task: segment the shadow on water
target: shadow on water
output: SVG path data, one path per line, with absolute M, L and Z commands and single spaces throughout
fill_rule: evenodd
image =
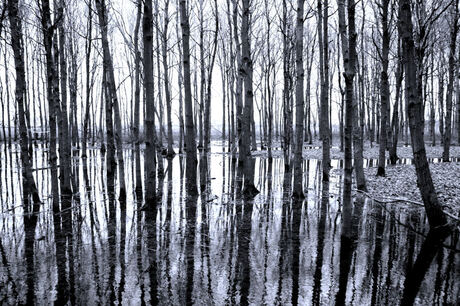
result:
M 15 182 L 23 182 L 15 148 L 0 148 L 1 167 L 0 172 L 1 203 L 0 226 L 0 304 L 123 304 L 222 305 L 227 304 L 254 305 L 305 305 L 458 304 L 460 281 L 460 261 L 458 231 L 449 236 L 441 231 L 430 231 L 422 208 L 405 205 L 382 206 L 362 197 L 352 197 L 351 204 L 343 203 L 343 178 L 339 171 L 332 171 L 329 184 L 322 184 L 320 160 L 305 160 L 303 167 L 303 180 L 306 199 L 302 201 L 292 199 L 293 173 L 285 169 L 283 160 L 279 158 L 255 158 L 254 183 L 260 194 L 250 200 L 242 195 L 242 172 L 235 157 L 228 154 L 200 154 L 197 172 L 200 192 L 198 196 L 187 195 L 184 158 L 180 155 L 163 161 L 165 168 L 155 181 L 155 200 L 145 204 L 144 155 L 140 147 L 125 150 L 126 200 L 119 200 L 117 172 L 107 174 L 106 159 L 99 150 L 88 150 L 87 159 L 74 158 L 72 169 L 77 188 L 71 197 L 60 194 L 59 185 L 60 169 L 49 169 L 45 147 L 37 144 L 33 158 L 33 172 L 42 204 L 33 206 L 31 195 L 22 192 L 29 189 Z M 333 161 L 333 167 L 341 167 L 341 161 Z

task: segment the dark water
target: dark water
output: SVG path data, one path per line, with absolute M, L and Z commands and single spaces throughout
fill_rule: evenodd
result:
M 321 161 L 307 160 L 304 164 L 304 181 L 307 198 L 303 201 L 292 201 L 289 190 L 293 177 L 285 171 L 283 159 L 256 158 L 256 186 L 262 192 L 252 200 L 241 199 L 235 191 L 238 181 L 235 161 L 218 147 L 213 147 L 214 153 L 200 159 L 199 171 L 207 168 L 207 178 L 201 174 L 203 191 L 198 197 L 187 197 L 184 182 L 185 160 L 178 156 L 171 160 L 164 160 L 164 177 L 157 180 L 159 201 L 157 207 L 144 206 L 141 189 L 136 189 L 136 154 L 130 149 L 125 150 L 125 166 L 127 194 L 126 202 L 120 202 L 108 193 L 104 172 L 105 162 L 98 149 L 89 150 L 87 161 L 73 158 L 78 190 L 72 198 L 54 197 L 60 206 L 60 213 L 53 214 L 53 195 L 51 177 L 45 149 L 40 146 L 34 149 L 34 174 L 43 203 L 38 214 L 25 217 L 21 199 L 22 195 L 19 149 L 1 146 L 0 151 L 1 158 L 0 271 L 0 304 L 34 303 L 38 304 L 65 303 L 88 305 L 117 303 L 121 304 L 214 305 L 237 304 L 272 305 L 276 304 L 325 305 L 337 304 L 372 305 L 411 303 L 426 305 L 454 305 L 459 303 L 460 273 L 458 231 L 440 245 L 436 235 L 429 231 L 423 208 L 400 204 L 382 206 L 364 198 L 353 198 L 353 208 L 344 208 L 341 204 L 343 178 L 337 169 L 341 162 L 334 160 L 330 185 L 321 185 Z M 143 157 L 141 152 L 139 169 L 143 171 Z

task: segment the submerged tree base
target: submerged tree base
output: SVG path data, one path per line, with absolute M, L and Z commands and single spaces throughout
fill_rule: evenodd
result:
M 243 194 L 245 197 L 246 198 L 253 198 L 259 194 L 261 192 L 253 185 L 255 184 L 247 184 L 243 189 Z
M 384 167 L 380 167 L 380 165 L 377 169 L 377 173 L 376 176 L 385 177 L 385 169 Z
M 305 199 L 305 196 L 303 192 L 293 192 L 292 197 L 292 198 L 297 200 L 301 200 Z

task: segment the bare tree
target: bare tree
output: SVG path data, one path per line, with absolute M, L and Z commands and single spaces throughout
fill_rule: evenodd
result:
M 403 71 L 401 45 L 400 28 L 398 25 L 398 33 L 397 62 L 397 66 L 395 74 L 396 80 L 396 95 L 393 110 L 392 124 L 391 124 L 393 132 L 392 134 L 393 136 L 392 143 L 391 147 L 389 151 L 390 159 L 391 164 L 395 164 L 398 159 L 397 152 L 397 146 L 399 134 L 399 106 L 401 98 L 401 89 L 403 78 Z M 401 112 L 403 111 L 401 107 Z
M 347 6 L 348 18 L 348 25 L 346 25 L 345 16 L 345 0 L 338 0 L 339 28 L 342 44 L 342 49 L 344 66 L 345 90 L 346 99 L 345 104 L 345 112 L 344 151 L 344 169 L 345 175 L 344 184 L 345 188 L 344 193 L 344 197 L 347 196 L 347 203 L 349 200 L 352 176 L 352 143 L 353 109 L 353 92 L 354 94 L 353 85 L 356 67 L 356 44 L 355 21 L 355 2 L 352 0 L 348 0 Z
M 141 71 L 140 67 L 141 61 L 141 54 L 139 50 L 139 32 L 142 14 L 142 0 L 137 0 L 137 10 L 136 21 L 134 31 L 134 66 L 135 72 L 134 81 L 135 85 L 134 94 L 134 107 L 133 130 L 133 134 L 136 145 L 139 145 L 140 121 L 140 77 Z
M 250 148 L 251 138 L 251 128 L 253 109 L 253 64 L 251 52 L 250 35 L 250 26 L 249 22 L 250 16 L 250 0 L 242 0 L 242 15 L 241 38 L 242 65 L 240 69 L 244 82 L 244 94 L 245 100 L 243 112 L 242 129 L 239 151 L 239 157 L 244 170 L 244 176 L 243 193 L 250 197 L 254 196 L 259 192 L 254 184 L 254 161 L 252 157 Z
M 207 74 L 208 76 L 206 90 L 207 88 L 206 94 L 206 98 L 204 122 L 204 151 L 207 152 L 209 151 L 211 131 L 210 115 L 211 109 L 211 95 L 212 75 L 216 56 L 218 45 L 219 18 L 217 0 L 214 1 L 215 17 L 215 27 L 213 40 L 213 44 L 211 54 L 211 58 L 210 62 L 208 66 Z M 222 108 L 225 109 L 225 106 Z
M 304 125 L 303 127 L 304 119 L 304 77 L 303 56 L 304 16 L 304 0 L 298 0 L 297 4 L 296 37 L 296 93 L 296 126 L 295 133 L 296 131 L 295 144 L 294 169 L 294 177 L 296 177 L 293 186 L 293 196 L 296 198 L 304 198 L 303 189 L 302 158 L 304 139 L 303 140 L 304 130 Z
M 29 196 L 32 196 L 34 203 L 31 213 L 37 213 L 39 210 L 40 199 L 33 175 L 32 174 L 32 158 L 29 152 L 29 139 L 27 131 L 27 127 L 25 118 L 24 103 L 24 98 L 26 95 L 26 83 L 24 65 L 24 52 L 22 28 L 22 22 L 19 15 L 18 0 L 8 0 L 8 1 L 3 9 L 2 17 L 7 6 L 8 10 L 8 14 L 10 27 L 11 44 L 14 55 L 14 62 L 16 73 L 15 97 L 18 110 L 21 156 L 22 167 L 21 171 L 24 182 L 23 187 L 23 196 L 25 203 L 28 203 Z M 30 209 L 28 206 L 24 209 Z
M 414 156 L 414 160 L 417 176 L 417 184 L 421 193 L 427 215 L 430 225 L 434 227 L 446 225 L 446 219 L 439 202 L 433 183 L 430 168 L 426 156 L 423 128 L 424 125 L 423 120 L 422 102 L 417 87 L 417 69 L 421 68 L 416 66 L 415 57 L 415 45 L 413 35 L 412 12 L 410 0 L 401 0 L 399 3 L 399 21 L 401 29 L 403 63 L 405 74 L 405 91 L 406 105 L 409 117 L 409 125 L 411 136 L 412 148 Z
M 322 142 L 322 157 L 323 181 L 329 181 L 330 161 L 330 141 L 329 118 L 329 97 L 328 93 L 329 83 L 329 59 L 328 17 L 328 1 L 326 0 L 323 5 L 322 0 L 318 0 L 318 33 L 319 49 L 320 61 L 319 68 L 321 90 L 320 93 L 320 135 Z
M 121 120 L 119 110 L 119 105 L 114 75 L 114 71 L 112 57 L 110 51 L 108 39 L 107 9 L 105 4 L 105 0 L 95 0 L 99 21 L 103 52 L 103 63 L 106 80 L 107 92 L 109 95 L 108 99 L 111 101 L 109 107 L 113 108 L 115 123 L 115 133 L 112 133 L 116 145 L 116 149 L 118 164 L 118 173 L 120 189 L 119 194 L 120 199 L 125 199 L 126 195 L 123 154 L 122 141 L 122 134 Z M 113 115 L 110 109 L 105 115 L 110 117 Z M 107 135 L 108 139 L 111 136 L 108 130 Z M 107 150 L 113 150 L 109 146 Z M 113 120 L 111 117 L 107 120 Z
M 286 0 L 283 0 L 282 32 L 283 40 L 283 102 L 282 106 L 283 110 L 283 148 L 285 169 L 289 168 L 292 137 L 292 99 L 293 73 L 291 69 L 293 53 L 292 42 L 292 27 L 290 15 L 290 10 L 288 10 L 288 5 Z
M 169 80 L 168 45 L 168 37 L 169 15 L 168 9 L 169 7 L 169 0 L 166 0 L 164 10 L 164 20 L 163 30 L 161 34 L 162 38 L 162 57 L 164 76 L 165 96 L 166 100 L 167 116 L 167 140 L 168 144 L 167 149 L 167 157 L 172 158 L 175 154 L 173 147 L 173 134 L 172 129 L 171 106 L 171 93 Z
M 60 91 L 61 97 L 60 101 L 58 121 L 59 131 L 59 145 L 60 157 L 62 161 L 61 174 L 61 192 L 65 194 L 71 194 L 71 139 L 69 136 L 69 128 L 67 110 L 67 70 L 66 41 L 66 33 L 64 27 L 64 12 L 65 4 L 64 0 L 60 0 L 57 9 L 57 13 L 60 20 L 57 21 L 58 37 L 58 41 L 59 45 L 54 44 L 55 54 L 59 56 L 60 80 Z
M 381 0 L 380 6 L 380 15 L 382 27 L 382 37 L 381 54 L 379 51 L 379 55 L 381 60 L 380 87 L 380 112 L 381 116 L 380 125 L 379 148 L 379 160 L 377 172 L 377 176 L 385 176 L 385 166 L 386 160 L 385 153 L 387 145 L 387 125 L 388 115 L 387 106 L 389 103 L 390 94 L 388 76 L 389 55 L 390 41 L 390 34 L 388 22 L 388 18 L 389 0 Z
M 184 72 L 184 94 L 185 116 L 185 125 L 186 129 L 185 133 L 186 151 L 186 166 L 187 188 L 190 195 L 198 194 L 196 171 L 197 166 L 196 145 L 195 133 L 193 117 L 193 110 L 191 84 L 190 80 L 191 76 L 190 67 L 190 47 L 189 43 L 190 37 L 190 30 L 189 19 L 186 6 L 186 0 L 180 0 L 180 10 L 182 37 L 183 59 L 182 57 Z
M 92 45 L 92 16 L 93 12 L 92 5 L 92 0 L 88 0 L 88 12 L 87 29 L 87 33 L 85 43 L 85 57 L 86 79 L 86 101 L 83 127 L 82 150 L 82 158 L 86 157 L 87 153 L 88 132 L 89 128 L 90 120 L 90 105 L 91 107 L 90 98 L 91 94 L 90 73 L 90 65 Z
M 155 203 L 156 198 L 156 142 L 154 130 L 155 130 L 154 119 L 155 114 L 154 91 L 153 66 L 153 23 L 152 0 L 144 1 L 144 10 L 142 26 L 143 32 L 143 41 L 144 47 L 143 51 L 144 65 L 144 80 L 145 102 L 146 115 L 145 118 L 145 165 L 145 187 L 146 191 L 145 196 L 146 203 L 149 205 Z
M 445 131 L 444 135 L 443 148 L 443 157 L 442 155 L 443 162 L 449 162 L 452 130 L 452 115 L 454 86 L 455 72 L 455 57 L 457 41 L 457 35 L 459 28 L 459 0 L 452 1 L 453 9 L 452 15 L 451 36 L 449 49 L 448 72 L 448 79 L 446 101 Z

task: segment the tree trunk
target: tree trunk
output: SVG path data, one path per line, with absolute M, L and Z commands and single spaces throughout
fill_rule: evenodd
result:
M 140 23 L 142 12 L 142 0 L 137 0 L 137 11 L 135 27 L 134 32 L 134 57 L 135 55 L 134 63 L 135 75 L 134 104 L 133 133 L 135 145 L 139 145 L 140 123 L 140 69 L 141 55 L 139 49 L 139 35 Z
M 185 135 L 186 149 L 186 175 L 188 183 L 187 188 L 190 195 L 198 194 L 197 186 L 196 169 L 197 165 L 195 132 L 193 118 L 193 112 L 192 97 L 190 77 L 190 48 L 189 44 L 190 34 L 190 30 L 189 21 L 186 9 L 186 0 L 180 0 L 180 10 L 182 34 L 183 60 L 184 74 L 184 96 L 186 127 Z
M 244 175 L 243 192 L 246 196 L 251 197 L 255 196 L 259 192 L 254 184 L 254 161 L 251 155 L 250 145 L 251 143 L 251 128 L 253 109 L 253 64 L 252 59 L 249 33 L 250 5 L 249 0 L 242 0 L 243 7 L 242 16 L 241 37 L 242 49 L 242 65 L 240 70 L 243 77 L 244 83 L 245 100 L 243 114 L 241 141 L 239 153 L 243 163 Z
M 49 156 L 49 160 L 52 171 L 56 171 L 57 167 L 56 136 L 57 138 L 57 116 L 60 112 L 59 97 L 59 84 L 56 58 L 57 54 L 53 48 L 54 27 L 51 26 L 52 24 L 50 12 L 50 5 L 49 0 L 42 1 L 41 14 L 42 14 L 41 18 L 43 35 L 45 51 L 46 65 L 47 89 L 47 94 L 49 109 L 48 108 L 49 117 L 50 141 Z
M 431 58 L 431 72 L 430 76 L 431 80 L 431 89 L 430 110 L 430 124 L 429 122 L 430 128 L 430 134 L 432 142 L 432 144 L 433 148 L 436 144 L 436 133 L 435 131 L 436 117 L 435 101 L 434 96 L 434 53 L 432 49 Z
M 459 145 L 460 147 L 460 64 L 458 64 L 457 78 L 457 145 Z M 460 60 L 460 51 L 458 57 Z
M 122 130 L 118 99 L 117 96 L 112 58 L 110 52 L 108 40 L 107 10 L 106 9 L 105 0 L 96 0 L 96 6 L 98 14 L 101 33 L 103 53 L 103 63 L 106 75 L 106 84 L 111 102 L 115 121 L 114 138 L 116 145 L 116 149 L 118 164 L 118 176 L 120 188 L 119 195 L 120 199 L 125 199 L 126 195 L 123 154 L 122 141 Z
M 304 0 L 298 0 L 296 27 L 296 32 L 295 34 L 296 38 L 295 42 L 296 54 L 296 132 L 295 145 L 294 168 L 294 175 L 295 179 L 293 185 L 293 197 L 298 198 L 304 198 L 303 188 L 302 157 L 304 138 L 303 140 L 304 130 L 304 99 L 303 95 L 304 85 L 303 49 L 303 37 L 304 7 Z
M 328 94 L 329 72 L 328 68 L 329 64 L 328 55 L 328 23 L 328 0 L 324 1 L 324 13 L 322 7 L 321 0 L 318 0 L 318 32 L 320 56 L 320 79 L 321 83 L 320 104 L 320 135 L 322 142 L 322 166 L 323 174 L 322 181 L 329 181 L 330 161 L 330 145 L 329 116 L 329 99 Z
M 380 125 L 379 148 L 379 159 L 377 172 L 377 176 L 385 176 L 385 169 L 386 159 L 385 155 L 387 144 L 387 130 L 388 108 L 390 92 L 389 90 L 388 73 L 390 39 L 390 35 L 388 25 L 388 14 L 389 0 L 381 0 L 380 6 L 381 8 L 382 35 L 381 58 L 381 67 L 382 69 L 380 75 L 380 95 L 381 99 L 380 104 L 380 112 L 381 116 Z
M 72 32 L 69 53 L 71 60 L 71 67 L 69 83 L 70 98 L 71 120 L 70 128 L 72 143 L 78 150 L 80 147 L 79 141 L 78 124 L 78 111 L 77 106 L 78 84 L 78 67 L 77 60 L 78 50 L 75 46 L 75 39 Z
M 184 134 L 185 134 L 183 110 L 183 78 L 182 55 L 182 48 L 180 38 L 180 34 L 178 26 L 180 22 L 179 19 L 179 13 L 176 16 L 176 30 L 178 42 L 178 50 L 179 58 L 178 63 L 179 69 L 178 73 L 179 105 L 179 153 L 183 153 L 184 149 Z
M 413 35 L 412 14 L 410 0 L 401 0 L 399 3 L 399 21 L 401 29 L 403 62 L 405 74 L 405 94 L 409 120 L 409 123 L 414 160 L 417 176 L 417 184 L 420 190 L 430 226 L 435 227 L 445 225 L 447 221 L 438 199 L 432 180 L 431 174 L 426 156 L 424 139 L 422 102 L 417 90 L 417 68 L 415 60 L 415 49 Z
M 206 58 L 205 60 L 204 31 L 204 10 L 203 6 L 204 4 L 204 0 L 199 0 L 199 41 L 200 63 L 200 97 L 198 114 L 199 126 L 199 141 L 198 148 L 200 152 L 203 148 L 204 136 L 203 115 L 206 102 L 205 100 L 206 82 L 206 73 L 205 66 Z
M 23 191 L 24 203 L 28 203 L 28 197 L 32 196 L 34 204 L 32 211 L 34 213 L 38 213 L 40 200 L 38 192 L 32 172 L 32 158 L 28 151 L 29 141 L 25 117 L 24 104 L 24 98 L 26 91 L 26 83 L 24 65 L 24 50 L 22 32 L 22 22 L 18 10 L 18 0 L 8 0 L 7 4 L 10 28 L 11 45 L 13 50 L 16 74 L 15 97 L 19 120 L 21 159 L 22 166 L 21 170 L 23 179 Z M 25 207 L 25 211 L 31 208 Z
M 401 97 L 401 88 L 403 77 L 403 68 L 401 60 L 402 55 L 401 52 L 401 36 L 398 32 L 398 50 L 397 57 L 396 80 L 396 95 L 394 105 L 392 121 L 393 137 L 392 144 L 389 152 L 390 160 L 391 164 L 395 164 L 398 159 L 397 152 L 397 147 L 399 131 L 399 105 Z
M 164 123 L 163 116 L 165 112 L 164 110 L 162 92 L 162 78 L 157 76 L 158 91 L 157 89 L 158 96 L 157 103 L 159 109 L 155 108 L 155 115 L 157 116 L 159 124 L 159 137 L 156 136 L 155 117 L 153 121 L 154 130 L 154 137 L 156 149 L 157 161 L 157 172 L 160 179 L 164 174 L 164 169 L 163 156 L 165 151 L 163 144 L 163 137 L 168 138 L 165 134 Z M 159 5 L 158 1 L 154 1 L 155 7 L 155 11 L 154 15 L 155 19 L 154 22 L 156 30 L 155 32 L 156 48 L 155 48 L 157 75 L 161 77 L 161 58 L 160 37 L 160 32 L 159 28 L 160 22 L 159 18 L 160 12 Z
M 215 29 L 214 34 L 213 45 L 211 53 L 211 59 L 208 68 L 207 76 L 208 75 L 206 90 L 207 88 L 206 97 L 204 124 L 204 151 L 208 152 L 210 147 L 211 127 L 210 119 L 211 105 L 211 94 L 212 76 L 218 45 L 218 31 L 219 29 L 217 0 L 215 0 Z M 225 109 L 225 106 L 222 107 Z
M 283 146 L 285 170 L 290 168 L 290 148 L 292 140 L 292 123 L 291 100 L 292 77 L 291 66 L 291 29 L 288 13 L 288 6 L 285 0 L 283 2 L 283 19 L 282 23 L 283 33 L 283 89 L 283 131 L 284 129 Z
M 443 146 L 443 154 L 442 156 L 443 162 L 448 162 L 450 155 L 450 149 L 452 130 L 453 87 L 454 83 L 455 75 L 455 62 L 456 42 L 458 30 L 459 3 L 459 0 L 457 0 L 451 4 L 455 6 L 453 16 L 453 20 L 450 45 L 448 69 L 449 77 L 447 86 L 446 105 L 445 129 Z
M 355 21 L 355 4 L 353 0 L 348 0 L 347 8 L 348 14 L 348 25 L 346 25 L 345 18 L 345 5 L 344 0 L 338 0 L 339 28 L 342 44 L 342 49 L 345 74 L 344 72 L 345 82 L 345 119 L 344 164 L 344 171 L 345 175 L 344 182 L 344 203 L 349 203 L 351 195 L 352 171 L 352 134 L 354 110 L 353 109 L 356 105 L 353 100 L 353 82 L 355 74 L 356 64 L 356 44 Z
M 70 195 L 72 191 L 71 186 L 71 139 L 69 136 L 69 130 L 67 112 L 67 57 L 65 51 L 65 42 L 66 36 L 64 30 L 64 1 L 60 0 L 58 11 L 58 18 L 60 18 L 58 23 L 59 43 L 59 48 L 55 47 L 55 56 L 59 55 L 60 76 L 61 90 L 61 104 L 59 114 L 59 119 L 58 123 L 59 127 L 59 146 L 61 165 L 60 171 L 61 177 L 60 184 L 61 182 L 61 192 L 66 195 Z
M 144 65 L 144 80 L 145 102 L 146 115 L 145 116 L 145 157 L 144 161 L 145 171 L 145 187 L 146 191 L 145 196 L 146 203 L 149 205 L 156 203 L 156 140 L 154 136 L 154 119 L 155 113 L 154 90 L 153 67 L 153 23 L 152 0 L 144 0 L 144 12 L 142 24 L 143 34 L 143 43 L 144 47 L 143 51 Z M 155 209 L 155 207 L 151 207 L 151 209 Z
M 82 158 L 86 158 L 87 154 L 88 131 L 89 127 L 90 115 L 90 110 L 91 102 L 90 104 L 91 95 L 90 72 L 91 51 L 92 47 L 92 18 L 93 10 L 91 5 L 92 1 L 90 0 L 88 2 L 88 18 L 87 35 L 85 43 L 85 48 L 86 54 L 85 58 L 86 80 L 86 101 L 84 119 L 83 129 L 82 150 L 82 155 L 81 153 Z
M 443 57 L 441 54 L 441 58 L 438 64 L 438 92 L 439 124 L 439 129 L 441 142 L 444 143 L 444 75 L 445 71 L 443 67 L 444 63 Z
M 311 79 L 312 67 L 314 59 L 315 51 L 315 43 L 314 40 L 311 46 L 311 50 L 309 53 L 307 60 L 307 71 L 306 78 L 307 76 L 305 92 L 306 114 L 306 125 L 305 130 L 306 134 L 305 138 L 308 138 L 308 144 L 312 144 L 313 140 L 311 128 L 311 115 L 312 117 L 311 110 L 311 85 L 310 83 Z
M 165 3 L 164 13 L 165 11 L 164 20 L 164 26 L 162 36 L 162 54 L 163 60 L 164 80 L 165 92 L 167 115 L 167 134 L 168 138 L 167 141 L 168 145 L 166 154 L 168 158 L 172 158 L 175 154 L 173 147 L 173 133 L 172 129 L 171 106 L 171 97 L 169 81 L 168 55 L 168 33 L 169 17 L 168 8 L 169 4 L 169 0 L 167 0 Z
M 356 182 L 357 188 L 358 190 L 367 191 L 366 182 L 363 167 L 363 134 L 362 129 L 360 125 L 360 115 L 362 116 L 359 111 L 359 102 L 357 96 L 353 100 L 353 117 L 354 117 L 352 129 L 353 137 L 353 150 L 354 166 Z

